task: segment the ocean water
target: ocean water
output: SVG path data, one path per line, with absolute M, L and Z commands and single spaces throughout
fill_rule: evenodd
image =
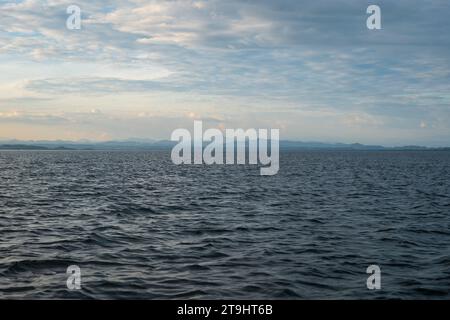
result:
M 138 152 L 76 151 L 1 151 L 0 156 L 0 298 L 151 299 L 203 298 L 266 299 L 365 299 L 398 298 L 448 299 L 450 295 L 450 152 L 348 152 L 328 151 L 306 152 L 282 152 L 279 175 L 261 177 L 257 166 L 174 166 L 167 151 Z M 78 265 L 81 269 L 81 291 L 69 291 L 66 286 L 68 265 Z M 368 290 L 366 268 L 373 263 L 381 267 L 381 290 Z

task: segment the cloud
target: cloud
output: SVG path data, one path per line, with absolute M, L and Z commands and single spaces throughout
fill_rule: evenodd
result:
M 220 117 L 231 119 L 248 119 L 248 127 L 254 127 L 255 117 L 248 116 L 257 110 L 266 116 L 271 112 L 273 124 L 282 123 L 293 136 L 300 139 L 305 135 L 313 136 L 331 128 L 318 121 L 306 132 L 291 123 L 289 118 L 309 117 L 313 122 L 317 114 L 334 119 L 335 123 L 353 128 L 353 134 L 358 135 L 369 126 L 388 131 L 411 129 L 411 135 L 417 137 L 423 132 L 417 124 L 423 121 L 430 125 L 426 128 L 440 137 L 450 135 L 450 129 L 446 120 L 450 118 L 450 26 L 448 22 L 450 3 L 446 0 L 381 0 L 377 2 L 382 11 L 382 30 L 372 31 L 366 29 L 366 8 L 372 1 L 340 0 L 336 1 L 260 0 L 239 1 L 235 0 L 195 0 L 147 1 L 136 0 L 76 1 L 82 10 L 82 30 L 66 30 L 66 8 L 73 1 L 41 0 L 3 1 L 0 5 L 0 65 L 15 67 L 0 75 L 0 111 L 18 107 L 35 108 L 34 112 L 57 114 L 65 113 L 85 96 L 91 99 L 86 109 L 105 107 L 105 97 L 112 104 L 133 94 L 134 101 L 140 97 L 140 106 L 149 101 L 150 113 L 154 114 L 155 105 L 164 104 L 165 109 L 160 118 L 167 118 L 170 112 L 182 114 L 200 100 L 205 103 L 206 114 L 219 113 Z M 13 78 L 23 85 L 14 95 L 8 93 Z M 349 135 L 336 126 L 333 136 L 345 138 Z M 132 107 L 122 104 L 128 112 L 149 112 Z
M 5 123 L 21 123 L 39 125 L 58 125 L 64 123 L 68 121 L 67 119 L 62 117 L 48 114 L 25 114 L 21 112 L 15 111 L 10 111 L 8 112 L 0 112 L 0 122 Z
M 83 94 L 101 95 L 120 92 L 143 92 L 167 90 L 182 90 L 182 88 L 178 88 L 170 83 L 166 84 L 160 82 L 148 80 L 128 80 L 116 78 L 92 78 L 73 78 L 51 79 L 34 80 L 29 82 L 26 87 L 29 90 L 43 93 L 56 94 L 78 93 Z
M 384 123 L 384 121 L 378 117 L 375 117 L 371 115 L 365 114 L 350 114 L 345 116 L 343 123 L 350 126 L 355 126 L 359 127 L 364 126 L 382 126 Z

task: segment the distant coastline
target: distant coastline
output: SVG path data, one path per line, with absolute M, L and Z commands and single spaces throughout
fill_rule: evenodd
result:
M 0 150 L 56 150 L 93 150 L 165 150 L 170 149 L 177 143 L 166 140 L 155 141 L 151 140 L 141 141 L 121 141 L 91 142 L 85 141 L 81 142 L 69 141 L 20 141 L 14 140 L 12 141 L 0 141 Z M 353 151 L 437 151 L 450 151 L 450 147 L 429 147 L 412 145 L 408 146 L 388 147 L 377 145 L 366 145 L 358 143 L 348 144 L 340 143 L 307 142 L 283 140 L 280 143 L 280 150 L 330 150 Z

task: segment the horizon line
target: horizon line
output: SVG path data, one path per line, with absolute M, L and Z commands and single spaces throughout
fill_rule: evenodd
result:
M 27 144 L 71 144 L 75 145 L 90 144 L 94 145 L 115 143 L 122 144 L 139 144 L 143 146 L 148 145 L 156 145 L 159 143 L 178 143 L 175 141 L 168 139 L 138 138 L 131 138 L 112 140 L 95 140 L 85 139 L 73 140 L 51 139 L 53 140 L 41 139 L 37 140 L 31 139 L 25 140 L 13 138 L 0 138 L 0 145 L 10 145 L 8 146 Z M 450 145 L 435 146 L 416 144 L 401 144 L 389 146 L 381 144 L 368 144 L 357 142 L 332 142 L 308 140 L 280 139 L 279 143 L 287 143 L 311 145 L 324 148 L 329 147 L 349 147 L 354 146 L 365 148 L 380 148 L 385 149 L 408 148 L 437 149 L 446 149 L 450 148 Z M 315 146 L 310 146 L 308 147 L 312 148 Z

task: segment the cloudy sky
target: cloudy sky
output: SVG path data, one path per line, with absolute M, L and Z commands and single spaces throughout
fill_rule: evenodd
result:
M 168 139 L 175 128 L 192 128 L 193 119 L 203 119 L 207 127 L 230 128 L 280 128 L 281 138 L 308 141 L 373 143 L 387 146 L 413 144 L 436 146 L 450 145 L 450 0 L 405 0 L 387 1 L 355 0 L 318 0 L 310 1 L 288 0 L 158 0 L 110 0 L 104 1 L 24 0 L 20 1 L 0 1 L 0 139 L 26 139 L 105 140 L 135 138 Z M 380 5 L 382 15 L 382 30 L 367 30 L 367 8 L 371 4 Z M 72 3 L 82 9 L 82 25 L 80 30 L 66 29 L 67 7 Z

